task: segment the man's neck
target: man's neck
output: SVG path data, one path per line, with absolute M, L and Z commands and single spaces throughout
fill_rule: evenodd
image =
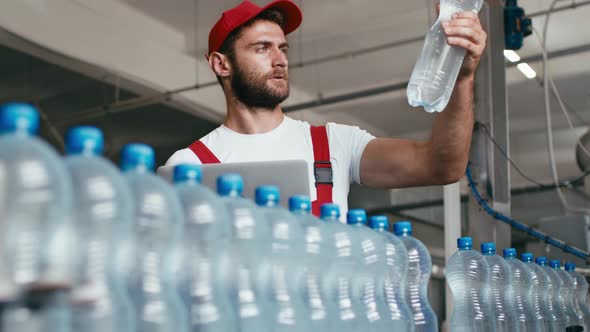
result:
M 232 102 L 228 101 L 227 115 L 224 122 L 224 126 L 240 134 L 260 134 L 270 132 L 279 126 L 284 121 L 284 115 L 279 105 L 278 105 L 273 109 L 267 109 L 248 107 L 238 101 Z

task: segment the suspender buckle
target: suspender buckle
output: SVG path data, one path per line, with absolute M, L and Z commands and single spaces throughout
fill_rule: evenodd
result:
M 316 186 L 320 184 L 327 184 L 333 186 L 333 173 L 332 169 L 331 162 L 327 161 L 314 161 L 314 172 L 315 182 Z

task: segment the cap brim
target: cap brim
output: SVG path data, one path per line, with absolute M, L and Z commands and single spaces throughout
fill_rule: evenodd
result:
M 285 18 L 285 22 L 283 30 L 286 35 L 294 31 L 301 25 L 302 21 L 302 13 L 299 7 L 293 2 L 289 0 L 277 0 L 270 3 L 262 8 L 261 12 L 268 9 L 277 9 L 284 13 Z

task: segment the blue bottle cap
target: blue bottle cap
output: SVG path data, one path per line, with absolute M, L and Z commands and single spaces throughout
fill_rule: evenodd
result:
M 377 215 L 369 218 L 369 224 L 370 228 L 377 230 L 387 230 L 389 227 L 389 222 L 387 216 L 381 215 Z
M 367 223 L 367 218 L 366 211 L 361 209 L 350 209 L 347 213 L 347 224 L 352 225 L 361 224 L 366 225 Z
M 550 260 L 550 267 L 554 269 L 559 269 L 561 268 L 561 264 L 560 260 Z
M 531 253 L 522 253 L 521 256 L 521 261 L 525 262 L 526 263 L 532 263 L 534 255 Z
M 471 237 L 462 237 L 457 239 L 457 248 L 460 250 L 468 250 L 472 249 L 473 242 Z
M 295 195 L 289 198 L 289 210 L 292 212 L 299 212 L 310 213 L 311 209 L 311 200 L 309 196 L 303 195 Z
M 565 271 L 572 272 L 574 272 L 576 268 L 576 265 L 573 263 L 566 263 L 564 267 L 565 269 Z
M 36 108 L 30 104 L 18 102 L 10 102 L 12 103 L 7 103 L 0 106 L 0 134 L 24 133 L 30 135 L 36 134 L 39 128 L 40 121 L 39 118 L 39 114 Z
M 280 201 L 280 192 L 278 186 L 269 185 L 264 186 L 260 186 L 256 188 L 255 193 L 255 200 L 258 206 L 277 206 Z
M 495 255 L 496 253 L 496 247 L 495 243 L 491 242 L 486 242 L 481 244 L 481 251 L 483 255 Z
M 516 258 L 517 254 L 517 253 L 515 248 L 505 248 L 503 251 L 503 257 L 506 258 Z
M 224 197 L 228 196 L 235 197 L 241 196 L 243 192 L 244 185 L 242 176 L 236 173 L 229 173 L 221 175 L 217 179 L 217 191 L 220 196 Z
M 321 205 L 320 210 L 321 219 L 339 219 L 340 217 L 340 209 L 338 205 L 336 204 L 331 203 L 328 203 Z
M 202 174 L 201 167 L 195 164 L 180 164 L 174 167 L 173 178 L 175 183 L 201 183 L 202 178 Z
M 76 155 L 80 154 L 89 155 L 102 155 L 104 148 L 104 137 L 101 130 L 92 126 L 81 126 L 70 129 L 66 135 L 66 153 L 69 155 Z
M 544 256 L 540 256 L 535 259 L 536 264 L 537 264 L 541 266 L 546 266 L 547 264 L 547 258 Z
M 151 171 L 153 171 L 155 164 L 155 153 L 152 147 L 148 145 L 139 143 L 132 143 L 124 146 L 122 151 L 121 158 L 121 170 L 126 171 L 133 169 L 141 169 Z
M 411 236 L 413 232 L 412 230 L 412 226 L 411 222 L 407 221 L 401 221 L 394 223 L 393 227 L 394 229 L 394 234 L 398 236 Z

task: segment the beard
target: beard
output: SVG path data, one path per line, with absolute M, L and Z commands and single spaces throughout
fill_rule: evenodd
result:
M 286 70 L 274 71 L 268 74 L 258 75 L 251 73 L 244 72 L 236 63 L 231 64 L 235 70 L 231 78 L 231 84 L 233 92 L 237 99 L 246 106 L 252 108 L 273 109 L 289 97 L 289 85 Z M 281 87 L 271 87 L 266 83 L 273 78 L 277 74 L 283 75 L 285 85 Z

